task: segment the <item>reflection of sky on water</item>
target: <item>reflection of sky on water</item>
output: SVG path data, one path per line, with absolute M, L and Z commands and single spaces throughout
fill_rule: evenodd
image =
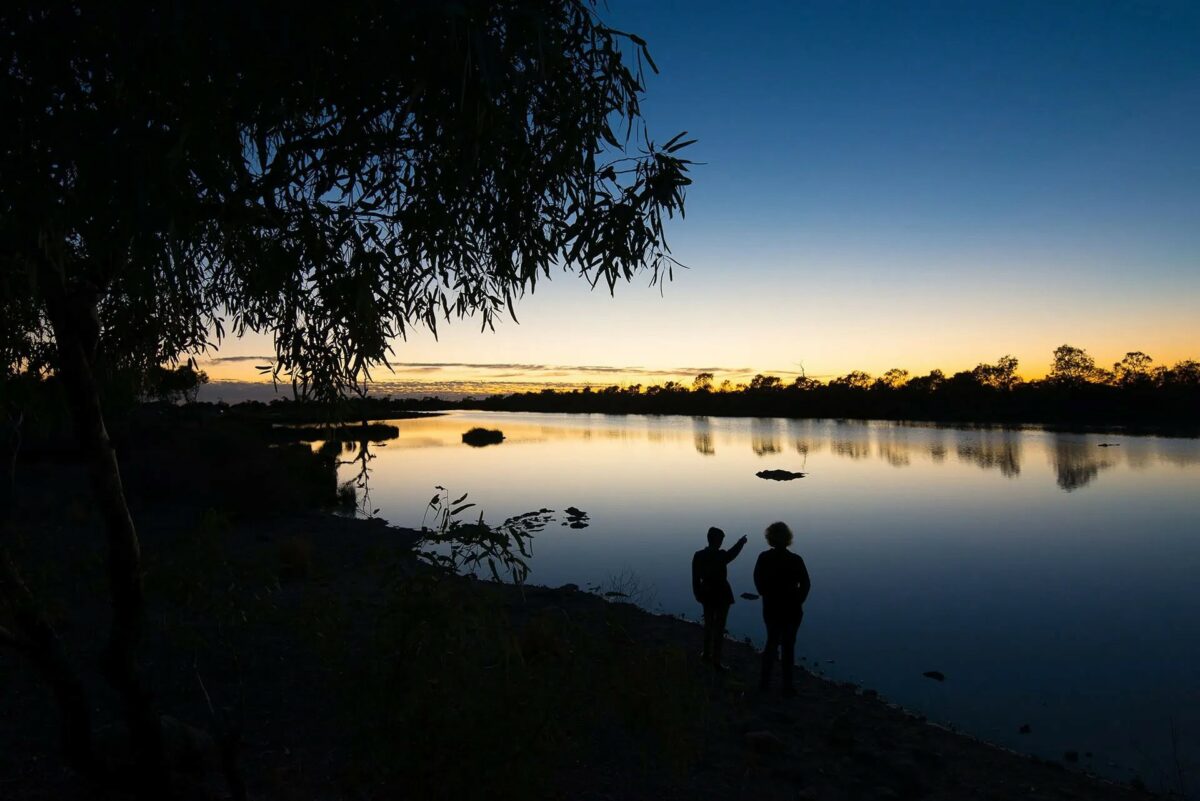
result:
M 1193 498 L 1200 483 L 1200 444 L 1197 440 L 809 420 L 458 413 L 398 422 L 400 437 L 373 451 L 371 501 L 394 524 L 417 525 L 435 483 L 470 495 L 493 523 L 532 508 L 578 506 L 591 514 L 592 526 L 579 531 L 552 526 L 535 538 L 532 581 L 553 585 L 601 583 L 627 570 L 652 587 L 663 611 L 696 616 L 687 567 L 709 524 L 752 537 L 746 553 L 730 567 L 736 594 L 751 588 L 750 574 L 763 527 L 776 518 L 791 522 L 815 583 L 797 648 L 833 676 L 860 681 L 890 698 L 1012 747 L 1059 757 L 1065 749 L 1095 752 L 1094 768 L 1123 776 L 1105 761 L 1136 767 L 1151 780 L 1155 761 L 1165 770 L 1172 716 L 1193 759 L 1200 757 L 1200 589 L 1200 514 Z M 732 634 L 760 638 L 757 603 L 738 602 L 729 617 Z M 475 424 L 504 430 L 504 444 L 476 449 L 461 444 L 461 433 Z M 794 482 L 763 482 L 754 472 L 774 468 L 803 471 L 809 476 Z M 948 675 L 944 685 L 920 677 L 931 668 Z M 1024 722 L 1034 727 L 1029 737 L 1016 734 Z

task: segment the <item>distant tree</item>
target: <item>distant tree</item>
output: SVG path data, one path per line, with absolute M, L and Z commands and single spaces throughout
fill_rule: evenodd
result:
M 1145 353 L 1138 351 L 1126 353 L 1124 357 L 1113 365 L 1114 382 L 1121 386 L 1128 386 L 1143 385 L 1153 380 L 1153 359 Z
M 924 376 L 919 376 L 911 378 L 905 385 L 905 388 L 919 392 L 930 392 L 936 389 L 946 382 L 945 374 L 939 369 L 935 369 Z
M 757 374 L 751 380 L 749 387 L 751 391 L 761 392 L 778 390 L 782 388 L 782 381 L 778 376 Z
M 829 382 L 830 386 L 854 389 L 866 389 L 870 387 L 872 383 L 872 377 L 866 372 L 855 370 L 845 375 L 833 379 Z
M 732 392 L 735 389 L 732 383 L 728 378 L 722 381 L 718 390 L 719 392 L 724 393 Z
M 810 378 L 804 375 L 799 375 L 794 378 L 790 388 L 801 391 L 810 391 L 822 386 L 818 380 Z
M 0 7 L 0 308 L 5 378 L 47 361 L 66 389 L 107 528 L 112 619 L 102 670 L 121 702 L 137 767 L 137 794 L 144 799 L 170 798 L 159 715 L 137 665 L 144 601 L 140 548 L 100 403 L 98 375 L 114 361 L 145 370 L 202 350 L 229 330 L 273 333 L 278 377 L 306 397 L 329 400 L 362 390 L 373 366 L 385 363 L 394 340 L 415 328 L 476 314 L 485 327 L 558 268 L 610 289 L 642 272 L 654 281 L 670 276 L 674 264 L 664 238 L 664 221 L 683 210 L 688 165 L 683 134 L 656 147 L 641 124 L 642 64 L 654 67 L 642 39 L 604 25 L 589 1 L 386 3 L 349 0 L 336 7 L 300 3 L 266 9 L 261 4 L 183 1 L 169 5 L 11 0 Z M 90 701 L 10 558 L 0 559 L 0 595 L 22 625 L 17 638 L 63 707 L 64 748 L 69 764 L 98 781 L 108 780 L 91 749 Z
M 1200 387 L 1200 362 L 1193 360 L 1183 360 L 1176 363 L 1165 375 L 1165 384 L 1181 387 L 1190 387 L 1195 388 Z
M 1001 356 L 995 364 L 981 363 L 974 368 L 973 373 L 977 382 L 982 385 L 1007 391 L 1012 389 L 1019 381 L 1016 372 L 1018 365 L 1018 359 L 1010 355 Z
M 714 374 L 710 372 L 702 372 L 697 374 L 692 383 L 692 391 L 707 392 L 712 390 L 714 378 Z
M 1064 344 L 1055 349 L 1053 356 L 1053 363 L 1049 379 L 1057 383 L 1068 385 L 1078 385 L 1095 381 L 1100 374 L 1093 359 L 1085 350 Z
M 895 389 L 903 385 L 906 381 L 909 375 L 909 371 L 901 368 L 891 368 L 875 381 L 874 386 L 883 389 Z
M 173 368 L 158 366 L 152 368 L 146 380 L 146 394 L 150 397 L 173 403 L 183 401 L 194 402 L 197 398 L 200 387 L 208 383 L 208 375 L 203 371 L 198 370 L 189 362 Z

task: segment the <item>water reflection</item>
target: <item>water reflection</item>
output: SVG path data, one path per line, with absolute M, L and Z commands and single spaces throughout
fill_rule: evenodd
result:
M 1096 443 L 1082 441 L 1070 436 L 1056 436 L 1052 453 L 1052 463 L 1055 470 L 1058 486 L 1066 492 L 1071 492 L 1083 488 L 1094 480 L 1100 472 L 1116 465 L 1117 460 L 1106 455 L 1110 448 L 1101 449 Z
M 632 568 L 671 613 L 694 610 L 686 566 L 697 540 L 711 524 L 754 538 L 775 518 L 794 524 L 811 566 L 824 577 L 802 634 L 802 648 L 842 679 L 864 682 L 888 697 L 1007 745 L 1052 755 L 1070 748 L 1122 761 L 1132 732 L 1145 739 L 1168 730 L 1160 723 L 1173 714 L 1200 732 L 1194 665 L 1200 664 L 1200 641 L 1191 635 L 1200 612 L 1195 576 L 1200 570 L 1200 521 L 1193 495 L 1200 482 L 1200 442 L 1193 440 L 979 427 L 959 428 L 848 421 L 462 412 L 395 422 L 400 436 L 371 454 L 372 498 L 361 501 L 398 525 L 419 525 L 434 484 L 469 494 L 492 522 L 536 508 L 586 508 L 595 521 L 585 532 L 557 527 L 536 539 L 532 579 L 545 585 L 601 583 Z M 761 634 L 761 605 L 737 602 L 728 629 L 741 637 Z M 504 443 L 481 451 L 463 445 L 460 435 L 474 425 L 504 431 Z M 752 587 L 751 562 L 732 564 L 730 577 L 738 591 Z M 755 478 L 764 469 L 806 472 L 804 480 L 780 483 Z M 954 678 L 935 689 L 921 673 L 933 667 Z M 354 479 L 365 464 L 342 465 L 342 480 Z M 1016 733 L 1028 721 L 1033 734 Z
M 1004 431 L 1002 432 L 988 432 L 976 439 L 961 441 L 955 446 L 956 454 L 959 461 L 972 463 L 983 469 L 995 469 L 1008 478 L 1014 478 L 1020 475 L 1020 444 L 1018 432 Z
M 1186 468 L 1200 463 L 1200 452 L 1189 440 L 1050 432 L 1037 429 L 953 428 L 894 423 L 763 418 L 659 417 L 592 415 L 480 414 L 506 433 L 505 449 L 557 441 L 641 441 L 664 447 L 689 442 L 697 456 L 716 457 L 719 444 L 728 452 L 746 449 L 763 460 L 776 461 L 785 455 L 784 441 L 792 443 L 787 452 L 802 457 L 802 469 L 810 457 L 824 454 L 856 462 L 878 460 L 894 468 L 905 469 L 921 463 L 946 466 L 952 453 L 956 463 L 971 465 L 1011 480 L 1021 477 L 1023 463 L 1044 453 L 1058 488 L 1071 493 L 1087 487 L 1103 472 L 1119 465 L 1139 471 L 1159 464 Z M 461 446 L 462 415 L 444 415 L 397 421 L 402 435 L 389 445 L 402 449 L 424 449 Z M 346 442 L 342 447 L 349 449 L 357 446 Z
M 752 418 L 751 423 L 751 448 L 756 455 L 761 456 L 781 453 L 780 441 L 778 434 L 778 420 L 773 418 Z
M 694 441 L 694 446 L 696 451 L 702 455 L 709 456 L 716 453 L 713 441 L 711 420 L 707 417 L 693 417 Z

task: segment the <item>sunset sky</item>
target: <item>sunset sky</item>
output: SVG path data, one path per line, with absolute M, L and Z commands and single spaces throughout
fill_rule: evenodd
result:
M 1011 352 L 1027 377 L 1045 373 L 1053 347 L 1071 342 L 1107 365 L 1129 350 L 1142 350 L 1164 363 L 1200 353 L 1200 3 L 1180 2 L 685 2 L 610 0 L 605 18 L 612 26 L 644 35 L 662 74 L 651 78 L 644 112 L 660 142 L 684 129 L 699 139 L 687 219 L 668 229 L 675 255 L 689 267 L 661 291 L 642 282 L 618 287 L 615 298 L 564 275 L 518 305 L 520 324 L 507 323 L 486 334 L 468 320 L 396 345 L 396 374 L 379 373 L 389 391 L 463 393 L 555 384 L 647 383 L 687 379 L 703 368 L 736 381 L 758 372 L 827 377 L 858 369 L 958 370 Z M 251 381 L 273 349 L 266 336 L 226 341 L 204 368 L 214 380 Z

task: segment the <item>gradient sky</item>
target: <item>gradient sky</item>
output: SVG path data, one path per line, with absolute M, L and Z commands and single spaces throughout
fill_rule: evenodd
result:
M 673 250 L 687 266 L 662 292 L 639 282 L 618 288 L 614 298 L 563 275 L 517 306 L 521 321 L 484 334 L 468 321 L 397 345 L 395 388 L 449 390 L 520 383 L 646 383 L 708 367 L 737 380 L 758 371 L 824 377 L 859 369 L 958 370 L 1011 352 L 1027 377 L 1045 373 L 1053 347 L 1067 342 L 1088 349 L 1104 365 L 1130 350 L 1143 350 L 1163 363 L 1200 354 L 1200 4 L 1189 2 L 730 2 L 610 0 L 604 18 L 615 27 L 643 34 L 662 73 L 651 78 L 644 112 L 660 142 L 682 129 L 699 138 L 687 219 L 668 229 Z M 212 378 L 249 379 L 258 359 L 206 364 Z M 268 339 L 225 342 L 217 358 L 269 355 Z

